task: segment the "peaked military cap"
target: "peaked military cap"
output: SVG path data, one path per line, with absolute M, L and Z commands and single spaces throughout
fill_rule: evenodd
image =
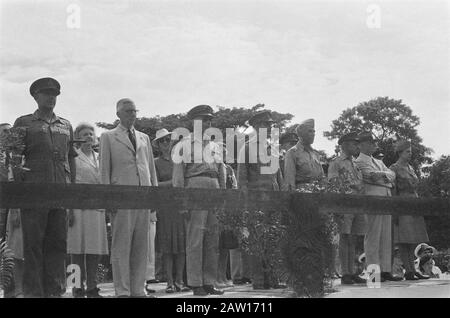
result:
M 213 113 L 214 113 L 213 109 L 208 105 L 200 105 L 193 107 L 187 114 L 187 115 L 189 119 L 193 119 L 200 116 L 209 117 L 214 117 Z
M 358 137 L 358 133 L 356 132 L 351 132 L 344 135 L 339 138 L 338 143 L 340 146 L 343 142 L 350 141 L 359 141 Z
M 366 132 L 363 132 L 358 135 L 359 142 L 363 142 L 368 141 L 373 142 L 377 142 L 373 135 L 370 131 Z
M 254 114 L 248 121 L 251 126 L 252 126 L 257 123 L 262 122 L 269 122 L 273 123 L 274 121 L 271 116 L 271 112 L 268 110 L 263 110 Z
M 288 132 L 281 135 L 279 143 L 281 144 L 289 142 L 298 142 L 299 139 L 297 134 L 293 132 Z
M 48 78 L 41 78 L 33 82 L 30 87 L 29 91 L 32 96 L 37 93 L 41 91 L 52 91 L 55 95 L 56 96 L 60 94 L 60 85 L 58 81 L 52 78 L 46 77 Z

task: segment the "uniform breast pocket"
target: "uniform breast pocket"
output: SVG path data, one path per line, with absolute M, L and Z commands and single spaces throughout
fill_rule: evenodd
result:
M 303 158 L 299 158 L 297 161 L 297 166 L 299 170 L 302 170 L 309 169 L 309 162 Z

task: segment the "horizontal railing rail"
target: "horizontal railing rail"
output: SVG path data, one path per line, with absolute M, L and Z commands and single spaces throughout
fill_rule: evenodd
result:
M 446 198 L 435 198 L 385 197 L 328 193 L 302 193 L 293 191 L 287 192 L 280 191 L 201 189 L 174 188 L 143 186 L 75 184 L 52 184 L 9 182 L 0 182 L 0 208 L 55 208 L 78 209 L 126 209 L 181 210 L 222 208 L 232 212 L 247 210 L 276 211 L 283 209 L 289 209 L 293 206 L 301 206 L 303 202 L 314 205 L 320 212 L 340 214 L 375 214 L 398 215 L 441 215 L 450 214 L 450 200 Z

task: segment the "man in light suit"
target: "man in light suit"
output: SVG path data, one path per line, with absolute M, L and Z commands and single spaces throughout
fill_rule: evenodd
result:
M 135 130 L 134 125 L 136 118 L 136 107 L 132 100 L 126 98 L 117 101 L 117 115 L 121 121 L 115 129 L 102 133 L 100 141 L 100 160 L 101 178 L 103 184 L 119 185 L 158 186 L 152 149 L 149 137 L 145 134 Z M 117 297 L 146 297 L 144 291 L 148 251 L 149 220 L 150 211 L 146 209 L 138 210 L 131 210 L 126 209 L 115 212 L 112 221 L 112 242 L 111 255 L 115 292 Z
M 391 189 L 395 180 L 395 173 L 386 167 L 384 163 L 380 160 L 373 158 L 372 154 L 377 150 L 376 142 L 371 132 L 363 132 L 358 136 L 360 153 L 358 157 L 355 161 L 355 165 L 361 170 L 363 176 L 364 190 L 365 195 L 387 196 L 391 196 Z M 367 265 L 376 264 L 380 265 L 381 275 L 381 281 L 389 280 L 391 281 L 402 280 L 391 275 L 392 265 L 391 256 L 392 250 L 391 219 L 391 215 L 368 215 L 367 220 L 367 233 L 364 240 L 364 247 Z

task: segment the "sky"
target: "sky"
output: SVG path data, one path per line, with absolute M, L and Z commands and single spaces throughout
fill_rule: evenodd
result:
M 16 117 L 34 112 L 36 104 L 28 92 L 31 83 L 41 77 L 55 77 L 62 85 L 55 112 L 70 121 L 74 127 L 81 122 L 112 122 L 116 119 L 115 106 L 119 99 L 126 97 L 133 99 L 142 117 L 186 112 L 195 105 L 251 107 L 261 102 L 274 111 L 294 114 L 293 124 L 309 118 L 315 118 L 316 137 L 314 147 L 333 154 L 336 141 L 329 141 L 323 135 L 343 110 L 379 96 L 401 99 L 421 120 L 418 132 L 425 146 L 434 149 L 433 158 L 450 154 L 450 1 L 285 1 L 215 0 L 201 1 L 161 0 L 157 1 L 129 0 L 68 1 L 2 0 L 0 4 L 0 121 L 13 123 Z

